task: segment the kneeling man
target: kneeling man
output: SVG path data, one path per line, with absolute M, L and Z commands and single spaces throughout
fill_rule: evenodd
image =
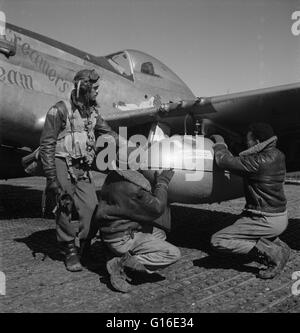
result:
M 175 262 L 180 258 L 180 250 L 176 247 L 166 241 L 166 235 L 163 229 L 167 230 L 170 229 L 170 212 L 167 202 L 167 193 L 169 183 L 174 174 L 174 170 L 165 170 L 158 176 L 152 190 L 150 182 L 145 178 L 141 172 L 134 170 L 116 170 L 110 172 L 106 179 L 101 191 L 101 198 L 98 207 L 96 217 L 99 222 L 101 236 L 108 249 L 115 256 L 107 261 L 107 270 L 110 275 L 110 280 L 113 287 L 122 292 L 129 292 L 131 285 L 126 281 L 127 277 L 123 268 L 128 268 L 133 270 L 150 274 Z
M 290 251 L 289 246 L 277 237 L 287 228 L 288 220 L 286 205 L 286 200 L 283 187 L 286 171 L 284 154 L 276 148 L 277 139 L 270 125 L 265 123 L 255 123 L 249 126 L 246 138 L 248 149 L 242 152 L 237 156 L 233 156 L 227 148 L 223 138 L 219 135 L 214 135 L 210 138 L 214 141 L 215 161 L 219 167 L 230 171 L 243 177 L 246 203 L 245 209 L 237 221 L 232 225 L 218 232 L 212 236 L 211 243 L 214 249 L 223 253 L 242 255 L 247 255 L 248 259 L 260 262 L 268 267 L 264 270 L 260 270 L 258 276 L 263 279 L 269 279 L 274 277 L 282 271 L 289 257 Z

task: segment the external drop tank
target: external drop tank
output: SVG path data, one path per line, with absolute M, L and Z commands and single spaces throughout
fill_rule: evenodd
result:
M 219 202 L 232 199 L 243 196 L 243 182 L 242 178 L 227 171 L 218 168 L 214 160 L 213 142 L 209 139 L 199 135 L 195 136 L 180 136 L 176 135 L 162 140 L 158 142 L 154 142 L 148 150 L 148 170 L 143 170 L 144 175 L 153 182 L 155 175 L 155 171 L 165 168 L 174 168 L 175 173 L 169 185 L 169 198 L 170 202 L 186 203 L 190 204 Z
M 175 173 L 169 185 L 169 201 L 174 202 L 191 204 L 219 202 L 232 199 L 243 196 L 243 185 L 242 178 L 220 169 L 214 161 L 214 153 L 211 140 L 201 135 L 194 136 L 188 135 L 176 135 L 171 137 L 166 137 L 158 141 L 151 142 L 147 149 L 135 148 L 128 153 L 127 159 L 123 165 L 126 168 L 136 169 L 140 168 L 145 176 L 150 182 L 154 182 L 157 173 L 160 173 L 162 169 L 174 168 Z M 108 169 L 112 169 L 112 164 L 104 162 L 106 154 L 109 150 L 109 148 L 97 155 L 96 163 L 98 170 L 105 173 Z

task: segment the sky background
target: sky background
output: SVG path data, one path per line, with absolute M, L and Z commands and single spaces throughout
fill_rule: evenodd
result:
M 291 15 L 296 10 L 300 10 L 299 0 L 183 0 L 25 0 L 0 0 L 0 10 L 5 12 L 7 22 L 36 32 L 96 55 L 106 55 L 124 49 L 136 49 L 155 56 L 175 72 L 191 89 L 196 96 L 211 96 L 272 86 L 300 81 L 300 36 L 294 36 L 291 31 L 292 22 Z

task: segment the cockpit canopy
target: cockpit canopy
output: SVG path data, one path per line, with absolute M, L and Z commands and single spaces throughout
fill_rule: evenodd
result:
M 143 77 L 162 79 L 173 82 L 186 88 L 186 84 L 171 70 L 165 65 L 157 59 L 147 54 L 140 51 L 130 49 L 118 52 L 105 56 L 106 59 L 114 69 L 117 73 L 130 80 L 134 81 Z
M 123 51 L 115 53 L 105 56 L 105 57 L 109 63 L 114 69 L 115 71 L 123 76 L 128 79 L 133 80 L 133 75 L 132 68 L 130 60 L 126 51 Z

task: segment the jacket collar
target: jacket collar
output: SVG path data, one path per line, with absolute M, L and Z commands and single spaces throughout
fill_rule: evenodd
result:
M 117 173 L 128 181 L 143 188 L 145 190 L 149 192 L 151 192 L 151 185 L 149 181 L 138 171 L 129 169 L 130 170 L 124 170 L 116 169 L 115 172 L 117 172 Z
M 263 150 L 268 147 L 271 147 L 276 146 L 277 138 L 278 140 L 277 136 L 274 136 L 265 141 L 261 142 L 254 146 L 249 148 L 249 149 L 243 151 L 238 155 L 241 156 L 245 156 L 261 152 Z

